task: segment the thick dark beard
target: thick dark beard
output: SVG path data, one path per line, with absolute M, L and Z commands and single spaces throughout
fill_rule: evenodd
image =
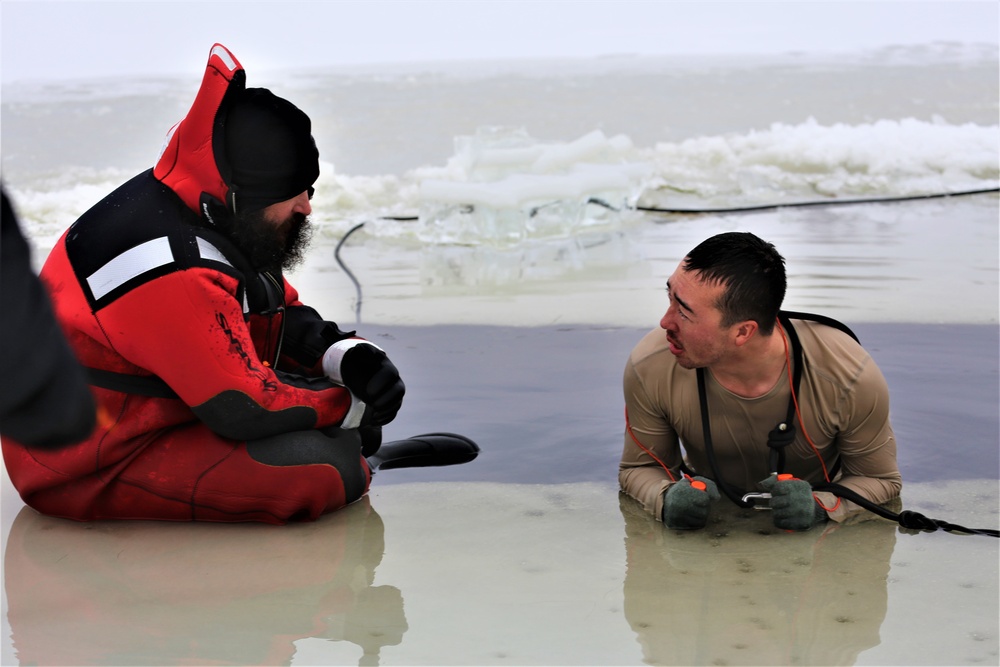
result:
M 289 272 L 295 269 L 304 261 L 306 252 L 310 244 L 314 230 L 308 217 L 300 213 L 294 213 L 289 220 L 289 230 L 283 251 L 281 266 L 284 271 Z
M 281 270 L 290 271 L 300 265 L 304 258 L 312 236 L 313 229 L 308 218 L 301 213 L 294 213 L 279 226 L 265 220 L 263 209 L 236 216 L 229 233 L 230 237 L 247 257 L 253 267 L 258 271 L 279 273 Z M 282 228 L 288 229 L 286 238 Z

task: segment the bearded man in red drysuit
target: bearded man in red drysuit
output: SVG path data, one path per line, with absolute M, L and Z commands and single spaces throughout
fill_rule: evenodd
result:
M 171 130 L 155 167 L 133 177 L 80 217 L 57 242 L 41 272 L 70 345 L 89 376 L 101 418 L 89 438 L 57 450 L 42 450 L 5 438 L 2 450 L 11 480 L 26 504 L 45 514 L 76 519 L 138 519 L 284 522 L 315 518 L 359 499 L 369 490 L 372 466 L 367 459 L 381 447 L 381 427 L 394 419 L 404 398 L 404 383 L 385 351 L 328 321 L 303 303 L 281 272 L 299 261 L 306 244 L 313 186 L 320 170 L 308 115 L 267 89 L 246 89 L 244 68 L 224 46 L 213 46 L 202 84 L 188 115 Z M 434 434 L 383 445 L 379 461 L 400 453 L 417 465 L 463 462 L 475 457 L 479 447 L 461 436 Z

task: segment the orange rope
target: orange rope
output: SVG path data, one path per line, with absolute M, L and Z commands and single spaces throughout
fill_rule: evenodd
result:
M 666 464 L 649 449 L 642 444 L 635 436 L 630 423 L 626 405 L 625 412 L 625 419 L 627 432 L 638 447 L 646 453 L 664 469 L 672 482 L 676 482 L 677 480 Z
M 777 325 L 782 337 L 786 360 L 787 373 L 790 391 L 793 402 L 796 415 L 802 432 L 804 437 L 819 461 L 822 469 L 824 478 L 828 484 L 831 480 L 825 463 L 817 447 L 807 432 L 795 391 L 792 372 L 790 352 L 787 339 L 783 328 L 779 320 Z M 838 496 L 836 505 L 832 508 L 825 507 L 814 494 L 814 499 L 821 508 L 828 512 L 836 509 L 840 506 L 841 500 Z

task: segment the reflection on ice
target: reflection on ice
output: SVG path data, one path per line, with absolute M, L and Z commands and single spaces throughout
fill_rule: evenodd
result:
M 97 522 L 84 524 L 43 517 L 23 508 L 8 534 L 4 564 L 11 643 L 20 664 L 406 664 L 918 664 L 995 663 L 998 653 L 997 539 L 937 533 L 906 534 L 882 520 L 792 534 L 774 530 L 766 513 L 721 506 L 707 531 L 668 531 L 607 483 L 547 484 L 445 483 L 381 484 L 377 482 L 368 498 L 315 523 L 285 526 Z M 998 484 L 993 480 L 905 485 L 904 507 L 976 527 L 996 526 Z
M 5 550 L 4 570 L 9 619 L 15 651 L 21 664 L 95 665 L 100 664 L 288 664 L 295 652 L 294 642 L 307 636 L 352 644 L 363 653 L 362 664 L 377 664 L 381 647 L 400 643 L 407 629 L 401 592 L 391 585 L 373 585 L 375 570 L 384 554 L 384 525 L 367 498 L 316 523 L 287 526 L 279 530 L 256 524 L 233 525 L 144 522 L 78 523 L 42 516 L 24 507 L 13 523 Z
M 642 648 L 646 665 L 762 664 L 854 665 L 859 653 L 880 643 L 879 629 L 886 616 L 888 575 L 897 532 L 889 522 L 875 521 L 844 527 L 834 524 L 804 533 L 784 534 L 770 528 L 764 516 L 728 505 L 728 512 L 703 531 L 668 531 L 629 497 L 621 497 L 621 510 L 625 519 L 627 566 L 624 587 L 624 613 Z
M 421 251 L 419 265 L 420 281 L 425 293 L 445 292 L 474 294 L 490 287 L 492 292 L 525 289 L 525 282 L 572 281 L 575 275 L 585 272 L 617 271 L 628 264 L 629 258 L 634 257 L 635 249 L 629 237 L 620 232 L 594 233 L 569 238 L 547 239 L 524 243 L 515 247 L 500 248 L 494 247 L 450 245 L 430 246 Z

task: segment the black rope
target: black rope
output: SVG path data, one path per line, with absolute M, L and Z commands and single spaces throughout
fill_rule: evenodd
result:
M 847 199 L 835 199 L 766 204 L 740 207 L 706 208 L 689 209 L 636 206 L 633 210 L 655 213 L 680 214 L 711 214 L 748 212 L 774 210 L 784 208 L 795 208 L 904 202 L 996 193 L 1000 193 L 1000 187 L 973 190 L 917 195 Z M 619 213 L 622 209 L 613 205 L 602 199 L 592 197 L 587 200 L 588 204 L 597 205 Z M 378 219 L 398 221 L 418 221 L 420 216 L 382 216 Z M 547 204 L 532 208 L 529 213 L 533 218 Z M 355 230 L 351 229 L 347 235 Z
M 815 485 L 813 490 L 830 492 L 839 497 L 849 500 L 882 517 L 897 523 L 905 529 L 933 532 L 939 530 L 954 533 L 1000 537 L 1000 531 L 993 529 L 976 529 L 968 528 L 942 520 L 930 518 L 918 512 L 908 510 L 904 510 L 898 514 L 872 502 L 847 487 L 832 482 Z
M 334 252 L 335 259 L 340 267 L 348 276 L 355 286 L 356 292 L 356 300 L 355 311 L 357 324 L 361 322 L 361 316 L 362 294 L 361 285 L 355 276 L 348 268 L 342 260 L 340 256 L 340 250 L 349 237 L 356 231 L 363 227 L 365 223 L 363 222 L 351 228 L 342 238 L 337 245 Z
M 923 200 L 994 193 L 1000 192 L 1000 188 L 989 188 L 976 190 L 908 196 L 849 199 L 840 199 L 794 202 L 737 207 L 719 208 L 677 209 L 637 206 L 636 210 L 655 213 L 680 214 L 709 214 L 738 213 L 793 208 L 867 204 Z

